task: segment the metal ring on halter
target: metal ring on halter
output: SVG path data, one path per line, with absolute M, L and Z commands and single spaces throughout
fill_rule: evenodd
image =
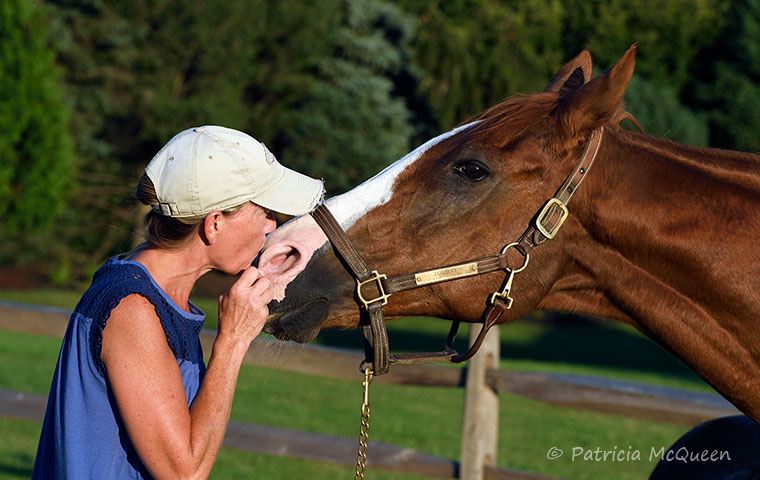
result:
M 372 362 L 368 361 L 365 359 L 361 361 L 359 365 L 359 371 L 363 374 L 364 374 L 369 364 L 372 364 Z
M 524 270 L 527 266 L 530 258 L 530 254 L 528 253 L 524 255 L 516 248 L 515 248 L 519 254 L 524 256 L 524 260 L 522 266 L 517 269 L 512 269 L 508 267 L 506 269 L 513 273 L 518 273 Z M 505 255 L 509 248 L 513 247 L 517 247 L 519 244 L 516 242 L 506 245 L 501 251 L 501 255 Z

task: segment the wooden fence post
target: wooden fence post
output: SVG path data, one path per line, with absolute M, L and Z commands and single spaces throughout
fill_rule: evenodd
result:
M 500 342 L 499 327 L 494 325 L 488 333 L 479 351 L 469 361 L 467 368 L 465 391 L 460 468 L 459 478 L 463 480 L 482 480 L 484 476 L 484 466 L 495 466 L 498 440 L 498 415 L 499 411 L 498 392 L 486 383 L 486 374 L 488 369 L 498 369 L 500 354 Z M 480 329 L 480 325 L 470 325 L 470 344 L 472 344 Z

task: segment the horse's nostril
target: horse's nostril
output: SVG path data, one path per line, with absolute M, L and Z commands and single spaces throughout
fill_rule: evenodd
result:
M 291 248 L 289 252 L 283 256 L 284 255 L 278 255 L 278 257 L 281 257 L 278 264 L 280 271 L 287 271 L 294 267 L 300 261 L 302 256 L 300 252 L 295 248 Z
M 280 253 L 271 258 L 261 270 L 263 275 L 281 274 L 290 270 L 298 263 L 301 257 L 301 253 L 295 248 L 290 247 L 286 252 Z
M 289 253 L 283 253 L 278 255 L 277 255 L 271 259 L 269 263 L 273 265 L 277 265 L 279 264 L 288 257 Z

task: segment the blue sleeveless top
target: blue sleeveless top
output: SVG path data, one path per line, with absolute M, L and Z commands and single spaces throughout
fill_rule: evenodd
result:
M 178 362 L 189 407 L 197 393 L 205 372 L 205 368 L 199 335 L 205 316 L 201 310 L 191 303 L 192 314 L 183 310 L 157 285 L 144 266 L 134 261 L 123 261 L 115 257 L 106 262 L 95 274 L 91 285 L 83 296 L 72 315 L 65 335 L 53 379 L 34 468 L 32 479 L 135 479 L 150 478 L 125 430 L 101 359 L 102 333 L 111 312 L 123 298 L 131 294 L 140 294 L 153 304 L 165 332 L 167 341 Z

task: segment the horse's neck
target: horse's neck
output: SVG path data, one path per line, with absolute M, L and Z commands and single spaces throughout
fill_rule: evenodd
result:
M 575 269 L 571 275 L 560 280 L 560 290 L 578 289 L 579 310 L 621 319 L 633 324 L 681 358 L 735 403 L 760 420 L 760 406 L 750 406 L 760 395 L 758 370 L 760 366 L 760 269 L 755 236 L 760 230 L 760 156 L 696 149 L 629 133 L 613 133 L 606 136 L 604 146 L 583 188 L 585 193 L 578 205 L 578 222 L 570 235 L 575 241 L 568 251 Z

